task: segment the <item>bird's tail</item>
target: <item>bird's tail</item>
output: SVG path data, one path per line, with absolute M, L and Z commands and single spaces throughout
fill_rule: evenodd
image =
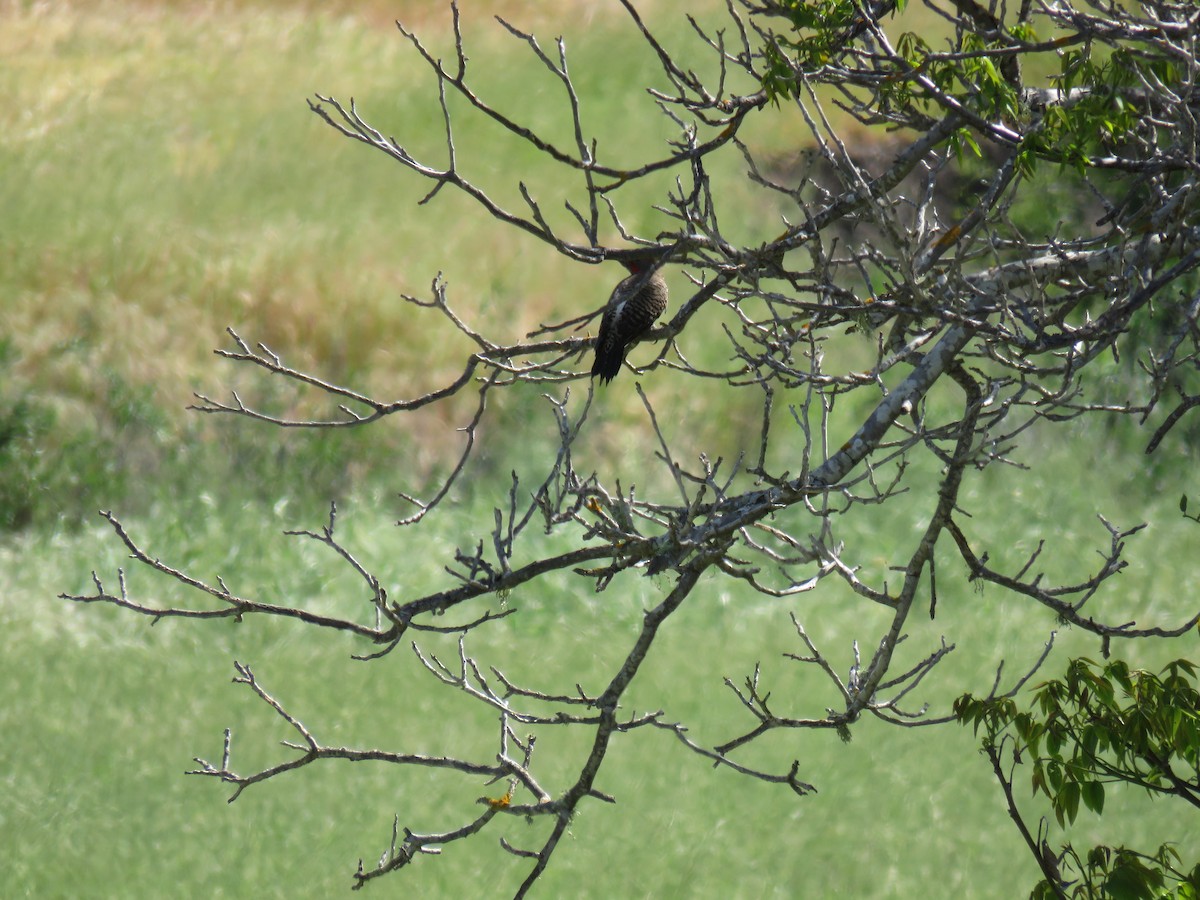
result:
M 591 374 L 593 378 L 598 376 L 603 384 L 610 383 L 619 372 L 623 361 L 622 347 L 611 345 L 604 347 L 597 347 Z

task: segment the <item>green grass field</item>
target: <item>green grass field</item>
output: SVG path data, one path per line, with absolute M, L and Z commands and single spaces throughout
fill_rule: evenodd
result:
M 394 593 L 433 587 L 454 546 L 472 543 L 491 523 L 488 478 L 463 491 L 433 531 L 397 533 L 395 491 L 417 485 L 456 449 L 455 419 L 441 413 L 332 438 L 185 413 L 193 389 L 215 394 L 235 387 L 285 410 L 310 410 L 312 399 L 251 377 L 210 355 L 228 325 L 334 380 L 400 397 L 442 382 L 458 363 L 397 298 L 445 271 L 456 309 L 514 340 L 538 324 L 598 306 L 614 273 L 566 265 L 528 239 L 498 229 L 451 196 L 418 209 L 423 188 L 385 159 L 334 135 L 303 104 L 312 91 L 354 98 L 387 130 L 430 137 L 422 151 L 439 158 L 436 96 L 383 5 L 97 3 L 78 8 L 0 3 L 0 210 L 0 421 L 23 428 L 6 446 L 0 493 L 11 527 L 0 533 L 0 680 L 0 897 L 326 896 L 347 890 L 358 858 L 370 865 L 387 846 L 394 816 L 417 831 L 449 828 L 470 816 L 485 784 L 422 770 L 346 764 L 314 767 L 250 789 L 231 805 L 224 785 L 184 774 L 196 756 L 219 760 L 223 729 L 234 730 L 234 765 L 243 770 L 287 759 L 282 722 L 231 677 L 239 659 L 325 743 L 491 758 L 496 721 L 434 681 L 404 648 L 373 664 L 349 659 L 367 648 L 287 622 L 151 623 L 110 608 L 73 606 L 55 595 L 88 592 L 93 569 L 111 585 L 122 565 L 139 597 L 181 600 L 175 587 L 134 569 L 94 510 L 113 508 L 153 555 L 247 595 L 347 613 L 366 604 L 361 587 L 327 550 L 281 532 L 320 526 L 329 498 L 339 498 L 343 539 Z M 820 793 L 807 798 L 711 769 L 664 734 L 635 733 L 620 740 L 598 785 L 619 803 L 584 806 L 536 897 L 1022 897 L 1038 878 L 970 734 L 955 726 L 901 730 L 863 722 L 846 745 L 830 733 L 788 734 L 752 751 L 758 760 L 795 760 Z M 998 561 L 1022 559 L 1045 537 L 1057 578 L 1086 573 L 1108 537 L 1095 516 L 1150 527 L 1130 542 L 1131 567 L 1095 602 L 1098 610 L 1132 610 L 1140 624 L 1173 624 L 1194 608 L 1197 529 L 1177 514 L 1179 494 L 1196 491 L 1186 450 L 1141 469 L 1140 437 L 1128 423 L 1111 430 L 1077 424 L 1038 437 L 1023 454 L 1033 471 L 989 470 L 964 488 L 973 532 Z M 630 702 L 689 723 L 697 740 L 715 742 L 750 726 L 721 678 L 741 681 L 756 665 L 798 716 L 821 710 L 823 684 L 782 655 L 801 650 L 788 618 L 793 612 L 844 672 L 854 640 L 872 640 L 875 613 L 835 584 L 791 601 L 771 601 L 711 575 L 656 645 Z M 512 594 L 517 614 L 471 636 L 473 654 L 553 693 L 605 680 L 664 582 L 630 576 L 600 594 L 563 576 Z M 1010 679 L 1034 658 L 1056 623 L 1047 611 L 972 585 L 950 564 L 939 570 L 939 618 L 914 621 L 905 659 L 919 660 L 944 636 L 959 648 L 915 699 L 943 710 L 962 690 L 986 691 L 1001 659 Z M 368 887 L 372 893 L 459 897 L 510 895 L 528 868 L 499 848 L 496 834 L 532 846 L 545 826 L 517 821 Z M 1102 822 L 1083 813 L 1071 837 L 1144 846 L 1176 838 L 1185 857 L 1200 844 L 1200 826 L 1133 792 L 1113 792 Z M 562 17 L 506 3 L 507 15 L 547 39 L 565 28 L 581 87 L 594 86 L 610 48 L 633 40 L 623 19 L 578 2 Z M 658 121 L 644 130 L 627 97 L 654 78 L 653 61 L 634 54 L 591 94 L 590 117 L 606 140 L 635 154 L 663 139 Z M 465 14 L 473 66 L 503 61 L 488 89 L 515 98 L 540 72 L 485 14 Z M 930 511 L 920 504 L 846 522 L 846 541 L 878 548 L 876 573 L 891 563 Z M 492 147 L 484 130 L 462 142 L 499 195 L 539 176 L 527 152 Z M 717 411 L 686 403 L 666 426 L 705 446 L 745 414 L 726 396 Z M 498 419 L 537 432 L 552 421 L 537 393 L 517 394 Z M 1131 648 L 1142 665 L 1197 653 L 1193 637 Z M 447 16 L 405 3 L 419 26 L 448 49 Z M 1053 662 L 1099 652 L 1095 640 L 1061 632 Z M 542 735 L 543 759 L 579 750 L 578 735 Z M 798 124 L 782 119 L 760 137 L 777 148 L 801 138 Z M 632 398 L 596 414 L 612 425 L 642 421 Z M 550 128 L 559 107 L 539 94 L 534 123 Z M 484 476 L 529 448 L 499 446 Z M 421 644 L 452 654 L 452 639 Z M 598 466 L 612 447 L 591 447 Z

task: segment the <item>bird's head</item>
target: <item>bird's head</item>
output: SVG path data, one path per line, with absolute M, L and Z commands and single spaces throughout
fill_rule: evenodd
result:
M 654 267 L 662 258 L 662 252 L 654 252 L 650 253 L 642 252 L 623 257 L 619 260 L 630 273 L 635 275 L 643 273 Z

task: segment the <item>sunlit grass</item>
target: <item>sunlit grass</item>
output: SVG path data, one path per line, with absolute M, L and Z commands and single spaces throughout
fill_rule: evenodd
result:
M 432 680 L 405 647 L 373 664 L 348 659 L 364 647 L 287 622 L 150 623 L 114 610 L 80 607 L 49 599 L 56 590 L 87 592 L 92 567 L 111 585 L 123 565 L 134 595 L 161 603 L 188 599 L 171 584 L 130 567 L 116 541 L 99 527 L 69 534 L 27 535 L 4 546 L 0 567 L 11 575 L 2 618 L 8 641 L 0 675 L 19 688 L 0 719 L 7 735 L 0 762 L 12 788 L 0 832 L 14 864 L 5 868 L 4 893 L 74 893 L 101 877 L 129 896 L 154 896 L 166 885 L 199 885 L 234 896 L 342 890 L 358 857 L 383 852 L 394 814 L 410 827 L 443 828 L 462 820 L 489 785 L 417 771 L 336 763 L 251 790 L 229 807 L 226 787 L 182 775 L 193 755 L 217 758 L 224 727 L 234 728 L 234 763 L 243 770 L 287 758 L 288 728 L 244 688 L 230 684 L 233 659 L 252 665 L 263 684 L 325 742 L 491 758 L 498 726 L 491 713 Z M 711 768 L 664 733 L 638 732 L 620 739 L 599 783 L 619 804 L 585 806 L 547 877 L 545 893 L 590 896 L 786 896 L 801 892 L 883 896 L 1009 896 L 1028 888 L 1036 878 L 970 734 L 959 728 L 900 730 L 863 722 L 847 746 L 831 733 L 785 734 L 748 749 L 742 759 L 779 766 L 796 759 L 820 793 L 806 799 Z M 664 630 L 628 700 L 630 711 L 662 708 L 667 721 L 685 721 L 694 740 L 716 743 L 754 725 L 721 681 L 739 683 L 759 665 L 778 713 L 809 714 L 838 701 L 818 673 L 783 656 L 804 651 L 790 624 L 793 613 L 841 672 L 853 662 L 852 641 L 870 641 L 879 623 L 873 610 L 833 583 L 789 601 L 763 599 L 714 574 Z M 1143 624 L 1168 623 L 1187 613 L 1189 599 L 1163 592 L 1186 582 L 1196 529 L 1174 511 L 1183 476 L 1122 483 L 1117 460 L 1095 467 L 1086 492 L 1066 449 L 1045 449 L 1041 476 L 1000 468 L 969 482 L 962 503 L 976 513 L 970 536 L 997 561 L 1022 559 L 1042 537 L 1065 577 L 1084 573 L 1106 541 L 1103 529 L 1086 527 L 1092 513 L 1152 524 L 1130 549 L 1136 564 L 1093 601 L 1097 609 L 1125 609 Z M 210 581 L 219 575 L 237 592 L 328 612 L 369 615 L 366 587 L 322 545 L 280 532 L 321 523 L 320 509 L 281 504 L 275 510 L 200 499 L 126 523 L 149 551 Z M 497 664 L 511 680 L 553 693 L 600 689 L 640 625 L 641 609 L 661 598 L 669 583 L 628 574 L 597 595 L 566 575 L 518 589 L 503 602 L 518 613 L 470 636 L 468 648 L 484 667 Z M 938 618 L 914 617 L 898 663 L 911 664 L 947 640 L 958 648 L 911 699 L 943 713 L 959 691 L 986 692 L 1001 661 L 1005 683 L 1019 677 L 1054 630 L 1058 648 L 1045 675 L 1070 654 L 1098 655 L 1096 640 L 1063 629 L 1045 610 L 991 589 L 979 593 L 951 563 L 940 567 Z M 454 503 L 434 530 L 401 534 L 392 527 L 398 501 L 385 496 L 347 501 L 340 514 L 342 540 L 395 596 L 432 589 L 456 546 L 472 546 L 489 520 L 482 499 Z M 511 893 L 524 868 L 487 839 L 427 860 L 395 878 L 415 894 Z M 1082 817 L 1075 835 L 1148 846 L 1167 837 L 1195 844 L 1195 828 L 1133 792 L 1116 792 L 1103 821 Z M 542 732 L 538 774 L 554 790 L 584 752 L 585 733 Z M 908 538 L 901 524 L 848 520 L 842 533 L 851 548 L 878 546 L 882 567 Z M 1190 641 L 1114 648 L 1146 666 L 1195 651 Z M 62 845 L 93 848 L 66 870 L 38 864 Z M 544 826 L 514 821 L 500 829 L 512 842 L 535 846 Z M 424 649 L 454 660 L 455 638 L 416 636 Z M 1022 519 L 987 510 L 989 499 L 1038 506 Z
M 66 454 L 81 439 L 107 464 L 69 492 L 44 480 L 35 517 L 42 523 L 107 503 L 105 486 L 147 480 L 126 463 L 130 397 L 154 420 L 136 455 L 156 473 L 171 459 L 170 444 L 220 435 L 235 448 L 263 430 L 237 429 L 184 412 L 194 390 L 225 397 L 230 389 L 279 414 L 328 416 L 332 405 L 319 393 L 298 391 L 212 357 L 212 348 L 231 346 L 225 327 L 270 347 L 290 365 L 389 400 L 416 396 L 456 377 L 473 346 L 437 314 L 403 303 L 402 293 L 428 297 L 434 275 L 443 274 L 455 313 L 497 342 L 515 342 L 540 324 L 572 318 L 601 305 L 619 271 L 570 264 L 528 236 L 492 222 L 469 201 L 449 190 L 419 207 L 430 186 L 382 155 L 339 136 L 309 111 L 304 100 L 318 92 L 354 101 L 367 118 L 429 165 L 445 165 L 446 149 L 434 77 L 401 33 L 370 12 L 264 3 L 244 7 L 100 3 L 77 9 L 45 5 L 7 7 L 0 45 L 6 61 L 0 82 L 13 101 L 0 114 L 0 203 L 6 218 L 0 233 L 0 280 L 9 345 L 1 362 L 0 408 L 24 398 L 52 414 L 52 423 L 37 438 L 40 454 Z M 580 87 L 584 118 L 608 164 L 625 165 L 667 153 L 673 127 L 642 88 L 663 78 L 625 16 L 581 4 L 581 15 L 557 19 Z M 451 97 L 458 162 L 464 173 L 515 212 L 526 212 L 517 185 L 525 182 L 546 216 L 575 240 L 583 240 L 564 203 L 586 207 L 579 173 L 546 165 L 533 151 Z M 488 16 L 464 15 L 464 33 L 480 95 L 566 147 L 573 146 L 562 87 L 525 45 Z M 411 416 L 375 429 L 371 451 L 343 458 L 347 475 L 358 476 L 403 451 L 408 476 L 419 481 L 455 451 L 470 403 Z M 660 179 L 617 196 L 625 227 L 652 236 L 670 223 L 652 208 L 667 184 Z M 397 14 L 418 28 L 434 53 L 453 54 L 449 12 L 418 5 Z M 556 431 L 536 392 L 492 402 L 500 423 L 543 417 L 547 441 Z M 770 198 L 757 215 L 730 221 L 731 230 L 764 237 L 777 227 Z M 604 398 L 606 413 L 622 424 L 642 415 L 632 393 Z M 546 15 L 517 5 L 506 11 L 517 28 L 546 28 Z M 735 186 L 742 161 L 732 152 L 711 174 Z M 785 143 L 795 126 L 779 115 L 760 139 Z M 738 186 L 728 191 L 730 209 L 764 202 Z M 720 434 L 711 403 L 692 431 Z M 716 308 L 696 333 L 720 333 Z M 614 68 L 609 47 L 631 47 Z M 546 52 L 555 55 L 553 33 L 539 36 Z M 695 42 L 685 30 L 668 36 L 671 42 Z M 616 242 L 615 227 L 604 223 L 604 240 Z M 695 346 L 684 348 L 702 360 L 713 354 Z

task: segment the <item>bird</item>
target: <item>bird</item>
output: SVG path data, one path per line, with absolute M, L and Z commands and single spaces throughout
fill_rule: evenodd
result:
M 602 384 L 611 382 L 619 372 L 629 346 L 647 332 L 666 308 L 668 292 L 666 282 L 657 268 L 651 269 L 651 261 L 634 259 L 623 262 L 631 273 L 616 286 L 604 310 L 595 347 L 595 358 L 591 374 L 600 378 Z

